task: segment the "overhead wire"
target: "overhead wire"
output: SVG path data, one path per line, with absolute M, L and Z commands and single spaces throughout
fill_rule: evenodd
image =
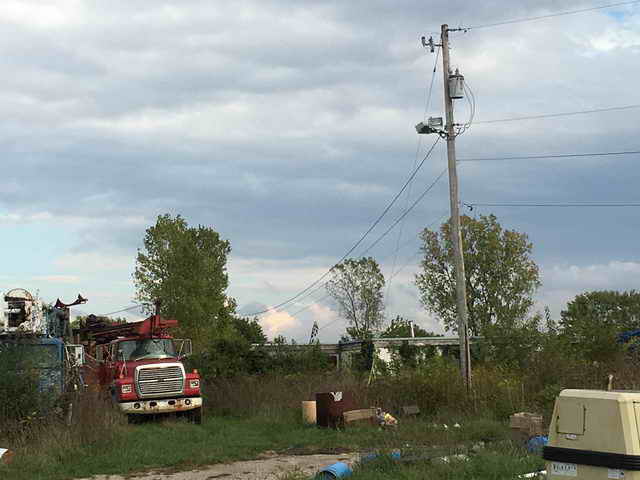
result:
M 470 207 L 549 207 L 640 207 L 640 202 L 625 203 L 623 202 L 536 202 L 532 203 L 526 202 L 485 203 L 476 202 L 465 202 L 464 205 Z
M 415 177 L 418 172 L 422 167 L 439 141 L 438 136 L 422 160 L 414 170 L 401 188 L 382 212 L 360 238 L 336 263 L 340 263 L 348 257 L 366 238 L 369 234 L 380 222 L 396 202 Z M 248 316 L 255 316 L 263 314 L 279 308 L 292 302 L 321 282 L 331 271 L 331 267 L 320 277 L 295 295 L 284 301 L 272 307 L 248 314 Z
M 434 187 L 443 176 L 447 169 L 444 169 L 437 177 L 422 193 L 411 206 L 406 209 L 394 222 L 388 229 L 384 232 L 366 249 L 360 254 L 363 256 L 376 246 L 400 221 L 407 216 Z M 328 294 L 299 310 L 291 314 L 293 316 L 309 308 L 313 305 L 329 296 Z M 313 289 L 314 290 L 305 296 L 308 297 L 326 285 L 329 282 L 327 281 Z M 400 249 L 404 248 L 414 240 L 411 241 L 404 244 L 400 248 Z M 398 250 L 397 250 L 390 255 L 396 254 Z M 431 226 L 436 222 L 432 222 Z
M 491 23 L 475 25 L 467 27 L 462 27 L 458 30 L 466 31 L 499 26 L 547 19 L 555 17 L 571 15 L 589 12 L 623 6 L 633 5 L 640 3 L 640 0 L 629 0 L 627 1 L 607 4 L 586 8 L 554 13 L 543 15 L 520 18 Z
M 145 306 L 141 304 L 135 304 L 135 305 L 125 308 L 111 312 L 99 315 L 100 316 L 110 316 L 119 313 L 121 313 L 133 310 Z
M 627 151 L 598 152 L 582 153 L 558 154 L 525 155 L 521 155 L 500 157 L 486 157 L 464 158 L 457 159 L 457 163 L 484 161 L 501 161 L 516 160 L 539 159 L 549 159 L 572 158 L 595 157 L 633 155 L 640 154 L 640 150 L 631 150 Z
M 425 106 L 423 118 L 425 121 L 430 107 L 434 84 L 437 72 L 438 63 L 441 47 L 437 47 L 431 78 L 428 90 L 426 91 Z M 404 220 L 399 227 L 394 258 L 391 269 L 391 278 L 393 278 L 393 273 L 395 270 L 398 256 L 397 255 L 404 231 Z M 423 135 L 418 135 L 418 139 L 415 158 L 414 157 L 413 169 L 415 170 L 417 164 L 422 143 Z M 408 188 L 405 197 L 405 204 L 404 209 L 407 210 L 412 192 L 413 183 L 411 183 Z M 390 282 L 386 288 L 384 305 L 386 305 L 391 286 Z
M 363 254 L 368 252 L 380 242 L 404 217 L 419 204 L 421 200 L 425 197 L 444 175 L 447 171 L 446 167 L 427 188 L 413 203 L 409 209 L 405 210 L 401 216 L 397 218 L 395 222 L 377 239 L 367 248 Z
M 640 108 L 640 104 L 632 104 L 623 106 L 599 108 L 575 111 L 533 115 L 524 116 L 510 117 L 500 119 L 480 120 L 473 122 L 476 124 L 488 124 L 497 123 L 518 121 L 539 119 L 560 117 L 594 113 L 600 113 Z
M 313 305 L 321 301 L 330 295 L 326 294 L 310 304 L 290 314 L 293 316 L 309 308 Z M 392 228 L 385 232 L 371 245 L 364 251 L 363 251 L 361 255 L 365 254 L 375 246 Z M 305 298 L 312 296 L 316 292 L 325 287 L 328 281 L 326 281 L 319 285 L 306 295 Z M 383 259 L 395 254 L 409 245 L 415 240 L 413 238 L 402 245 L 388 256 L 383 258 Z M 442 172 L 434 183 L 433 183 L 422 193 L 420 198 L 423 198 L 433 186 L 443 175 Z M 419 201 L 413 204 L 410 209 L 405 210 L 402 215 L 406 216 L 417 204 Z M 442 221 L 442 217 L 425 227 L 428 228 L 438 221 Z M 399 220 L 397 218 L 395 224 L 397 224 Z M 389 278 L 395 278 L 394 274 Z M 406 268 L 405 264 L 401 269 Z
M 408 261 L 403 264 L 397 271 L 393 273 L 389 280 L 391 280 L 396 277 L 399 273 L 407 267 L 415 257 L 422 252 L 418 251 L 410 257 Z M 313 303 L 308 305 L 290 315 L 294 316 L 306 310 L 321 301 L 331 296 L 327 293 L 322 297 L 318 299 Z M 336 323 L 338 321 L 343 319 L 337 318 L 332 321 L 318 328 L 318 330 L 322 330 Z M 426 228 L 430 228 L 435 224 L 443 221 L 448 215 L 448 213 L 426 226 Z M 406 248 L 410 243 L 413 243 L 414 239 L 409 242 L 407 242 L 400 247 L 400 249 Z

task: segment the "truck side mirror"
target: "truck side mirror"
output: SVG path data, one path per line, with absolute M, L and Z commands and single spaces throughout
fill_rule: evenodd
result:
M 174 342 L 177 343 L 177 354 L 178 358 L 189 357 L 192 353 L 192 344 L 190 339 L 175 339 Z

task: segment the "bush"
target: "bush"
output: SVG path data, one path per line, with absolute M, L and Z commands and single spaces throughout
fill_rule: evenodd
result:
M 22 349 L 10 344 L 1 344 L 0 349 L 0 386 L 0 424 L 13 421 L 19 421 L 35 415 L 41 410 L 43 400 L 38 391 L 38 374 L 30 360 L 26 358 Z

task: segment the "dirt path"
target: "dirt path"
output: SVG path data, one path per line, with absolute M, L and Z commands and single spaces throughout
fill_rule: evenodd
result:
M 216 480 L 277 480 L 285 474 L 291 472 L 301 472 L 311 476 L 321 468 L 339 461 L 343 461 L 352 464 L 356 459 L 357 454 L 318 454 L 316 455 L 274 456 L 257 460 L 245 461 L 207 466 L 195 470 L 169 473 L 157 472 L 148 473 L 137 476 L 99 475 L 84 480 Z

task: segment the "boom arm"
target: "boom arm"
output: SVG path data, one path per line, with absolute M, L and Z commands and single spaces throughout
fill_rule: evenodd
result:
M 164 334 L 170 328 L 178 327 L 178 321 L 174 319 L 169 319 L 163 318 L 158 315 L 153 315 L 142 321 L 129 323 L 110 325 L 100 321 L 97 316 L 91 315 L 87 318 L 85 326 L 79 330 L 81 333 L 85 333 L 98 344 L 102 344 L 107 343 L 119 337 L 137 337 L 144 338 Z

